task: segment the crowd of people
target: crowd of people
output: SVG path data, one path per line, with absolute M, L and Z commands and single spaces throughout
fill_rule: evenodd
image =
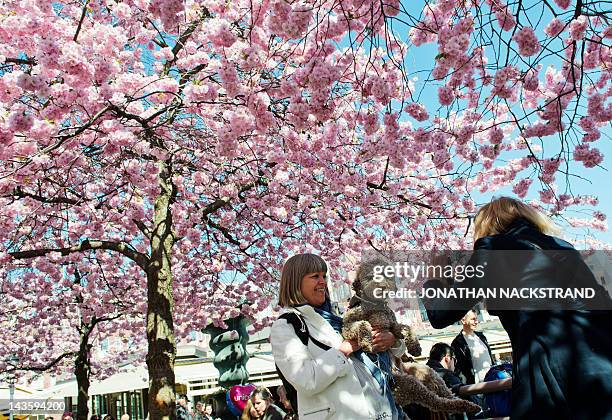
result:
M 287 414 L 274 403 L 272 394 L 266 387 L 257 387 L 252 393 L 245 407 L 240 420 L 284 420 Z
M 242 420 L 293 420 L 291 407 L 289 402 L 283 399 L 282 389 L 277 390 L 281 403 L 285 405 L 287 411 L 283 410 L 276 405 L 271 391 L 265 387 L 257 387 L 250 394 L 240 418 Z M 186 395 L 180 394 L 177 399 L 177 403 L 176 416 L 177 420 L 217 420 L 214 411 L 214 405 L 212 400 L 205 403 L 200 401 L 196 402 L 193 412 L 188 409 L 188 399 Z

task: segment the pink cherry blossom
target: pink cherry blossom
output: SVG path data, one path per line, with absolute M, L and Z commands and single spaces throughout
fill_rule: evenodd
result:
M 567 9 L 570 5 L 571 4 L 571 0 L 554 0 L 554 1 L 557 5 L 563 9 Z
M 406 104 L 405 110 L 408 114 L 418 121 L 423 121 L 428 120 L 429 116 L 426 109 L 422 104 L 416 103 L 412 103 L 407 105 Z
M 445 105 L 447 106 L 452 104 L 455 98 L 453 91 L 453 89 L 447 86 L 442 86 L 438 88 L 438 99 L 441 105 Z
M 551 158 L 545 160 L 541 162 L 542 168 L 542 173 L 541 177 L 542 181 L 549 184 L 553 182 L 557 171 L 561 163 L 561 159 L 557 158 Z
M 525 26 L 514 35 L 513 40 L 518 44 L 519 48 L 519 54 L 523 56 L 532 56 L 538 53 L 542 48 L 533 28 Z
M 525 197 L 527 193 L 532 182 L 532 179 L 522 179 L 513 186 L 512 190 L 518 197 L 523 198 Z
M 539 68 L 530 68 L 524 76 L 523 81 L 523 86 L 525 90 L 533 92 L 537 90 L 539 86 Z
M 588 143 L 583 143 L 576 146 L 574 150 L 573 157 L 577 161 L 582 162 L 585 167 L 590 168 L 599 165 L 603 160 L 603 156 L 597 148 L 591 148 Z
M 556 18 L 553 18 L 545 28 L 544 30 L 547 35 L 551 37 L 554 37 L 558 35 L 564 30 L 565 26 L 565 25 L 560 19 Z
M 489 130 L 489 140 L 491 144 L 496 145 L 501 144 L 504 138 L 504 134 L 502 130 L 498 127 L 495 127 Z
M 584 36 L 587 27 L 589 23 L 588 18 L 582 15 L 571 21 L 569 26 L 570 38 L 575 41 L 581 40 Z
M 32 116 L 22 109 L 18 109 L 10 114 L 8 120 L 8 125 L 9 129 L 15 132 L 27 132 L 33 126 L 34 122 Z

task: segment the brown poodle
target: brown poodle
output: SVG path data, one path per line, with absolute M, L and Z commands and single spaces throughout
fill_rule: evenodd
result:
M 376 289 L 383 291 L 396 291 L 395 279 L 380 275 L 375 277 L 374 270 L 375 266 L 385 266 L 391 263 L 387 259 L 377 258 L 362 263 L 357 272 L 355 280 L 352 285 L 355 295 L 349 302 L 349 308 L 344 315 L 342 336 L 346 339 L 354 340 L 360 344 L 362 349 L 367 352 L 372 352 L 372 326 L 389 331 L 397 338 L 405 341 L 408 353 L 414 356 L 419 356 L 422 351 L 417 337 L 409 326 L 398 323 L 394 313 L 387 304 L 386 299 L 377 297 Z
M 397 338 L 404 339 L 408 353 L 418 357 L 421 353 L 421 348 L 417 338 L 410 326 L 398 324 L 394 312 L 390 309 L 382 292 L 396 290 L 395 278 L 385 276 L 374 267 L 391 265 L 390 261 L 381 257 L 375 257 L 362 262 L 358 269 L 353 286 L 355 293 L 349 304 L 349 308 L 344 315 L 342 336 L 348 340 L 355 340 L 365 352 L 372 352 L 372 327 L 388 330 Z M 445 412 L 479 412 L 481 407 L 471 402 L 454 397 L 440 376 L 432 369 L 427 366 L 415 363 L 403 363 L 401 373 L 394 373 L 395 385 L 393 389 L 395 400 L 401 407 L 413 403 L 426 407 L 432 411 Z M 376 294 L 376 289 L 381 289 Z

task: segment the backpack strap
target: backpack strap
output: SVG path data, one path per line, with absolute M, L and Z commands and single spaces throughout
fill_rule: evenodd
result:
M 309 340 L 322 349 L 326 351 L 330 349 L 331 347 L 321 342 L 310 335 L 305 321 L 302 315 L 298 314 L 294 312 L 288 312 L 279 316 L 278 319 L 285 319 L 293 327 L 296 334 L 302 343 L 307 346 Z

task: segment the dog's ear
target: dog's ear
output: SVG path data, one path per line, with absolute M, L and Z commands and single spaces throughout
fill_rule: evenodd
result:
M 355 273 L 355 278 L 351 287 L 355 292 L 359 292 L 361 289 L 361 267 L 358 267 L 357 269 L 357 273 Z
M 363 260 L 360 264 L 357 270 L 354 281 L 352 287 L 356 294 L 360 296 L 363 289 L 363 285 L 368 283 L 373 276 L 372 261 L 370 260 Z
M 356 277 L 352 284 L 352 288 L 358 296 L 359 295 L 361 294 L 361 281 L 359 276 L 360 272 L 360 270 L 358 270 Z
M 382 256 L 376 256 L 368 258 L 362 260 L 357 270 L 355 278 L 352 287 L 356 294 L 360 294 L 363 289 L 364 285 L 366 285 L 373 280 L 376 266 L 382 266 L 382 267 L 393 264 L 390 260 Z
M 351 297 L 348 304 L 348 308 L 351 309 L 355 307 L 360 305 L 361 301 L 361 298 L 356 295 L 352 297 Z

